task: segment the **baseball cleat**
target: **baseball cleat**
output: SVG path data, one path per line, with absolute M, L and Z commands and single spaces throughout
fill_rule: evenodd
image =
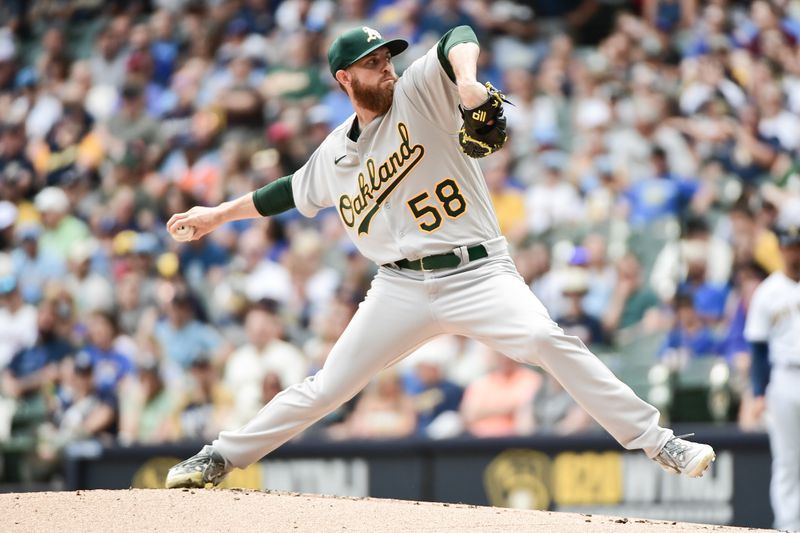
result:
M 677 474 L 685 474 L 691 477 L 701 477 L 716 457 L 715 453 L 712 447 L 706 444 L 690 442 L 681 438 L 690 435 L 672 436 L 654 459 L 664 470 Z
M 228 472 L 224 458 L 209 445 L 205 445 L 200 452 L 188 459 L 170 468 L 166 478 L 166 488 L 205 488 L 206 484 L 218 485 L 224 478 Z

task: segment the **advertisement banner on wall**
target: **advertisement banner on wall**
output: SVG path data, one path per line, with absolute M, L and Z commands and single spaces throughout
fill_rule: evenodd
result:
M 496 506 L 555 510 L 591 514 L 614 514 L 628 517 L 653 518 L 714 524 L 731 524 L 734 519 L 734 453 L 721 450 L 713 467 L 703 478 L 695 479 L 670 474 L 658 468 L 644 455 L 609 451 L 562 452 L 551 457 L 541 452 L 530 450 L 513 449 L 502 452 L 489 463 L 484 472 L 484 484 L 489 503 Z
M 608 438 L 599 436 L 578 438 L 557 437 L 526 439 L 429 441 L 415 440 L 392 443 L 309 443 L 289 445 L 245 469 L 233 471 L 221 486 L 358 497 L 363 496 L 521 508 L 754 527 L 771 527 L 772 518 L 769 500 L 770 455 L 766 438 L 732 434 L 714 443 L 718 458 L 704 477 L 694 479 L 667 473 L 640 452 L 626 452 Z M 197 447 L 174 446 L 149 448 L 109 448 L 70 454 L 67 464 L 67 489 L 123 488 L 162 488 L 168 468 L 195 452 Z

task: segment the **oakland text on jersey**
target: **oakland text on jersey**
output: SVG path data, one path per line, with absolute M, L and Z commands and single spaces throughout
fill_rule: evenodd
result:
M 358 226 L 358 235 L 368 233 L 371 220 L 391 193 L 424 156 L 424 146 L 420 144 L 411 145 L 407 126 L 400 121 L 397 126 L 401 141 L 399 148 L 395 151 L 382 163 L 376 168 L 375 160 L 371 158 L 366 161 L 367 174 L 359 173 L 357 180 L 358 192 L 352 197 L 344 193 L 339 200 L 339 213 L 344 223 L 351 228 L 355 225 L 356 218 L 369 208 Z M 378 196 L 373 196 L 380 192 Z

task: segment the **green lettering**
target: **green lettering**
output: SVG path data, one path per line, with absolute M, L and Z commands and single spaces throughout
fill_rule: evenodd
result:
M 380 180 L 376 180 L 375 163 L 373 159 L 368 159 L 366 165 L 370 183 L 373 191 L 377 191 L 381 188 L 381 184 Z
M 372 189 L 369 184 L 366 183 L 366 180 L 363 174 L 359 174 L 358 180 L 358 184 L 361 197 L 373 199 L 372 193 Z
M 379 168 L 378 172 L 380 179 L 381 183 L 385 183 L 392 177 L 393 173 L 390 172 L 388 167 L 384 162 Z
M 347 194 L 340 196 L 339 209 L 340 215 L 344 223 L 349 227 L 353 227 L 354 223 L 354 216 L 352 212 L 352 204 L 351 200 Z
M 353 199 L 353 209 L 358 216 L 366 207 L 366 201 L 360 194 Z

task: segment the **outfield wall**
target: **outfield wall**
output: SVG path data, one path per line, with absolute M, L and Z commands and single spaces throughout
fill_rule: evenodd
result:
M 718 458 L 710 472 L 698 480 L 667 474 L 639 452 L 626 452 L 605 433 L 565 437 L 539 436 L 509 439 L 480 439 L 462 438 L 437 441 L 417 439 L 382 442 L 295 442 L 287 444 L 261 462 L 230 474 L 224 486 L 352 496 L 364 496 L 552 510 L 756 527 L 771 527 L 772 517 L 769 502 L 770 455 L 766 434 L 742 433 L 733 427 L 677 428 L 677 432 L 696 430 L 697 438 L 715 446 Z M 187 444 L 153 447 L 103 448 L 95 443 L 79 443 L 67 450 L 67 489 L 161 487 L 169 465 L 196 452 L 201 444 Z

